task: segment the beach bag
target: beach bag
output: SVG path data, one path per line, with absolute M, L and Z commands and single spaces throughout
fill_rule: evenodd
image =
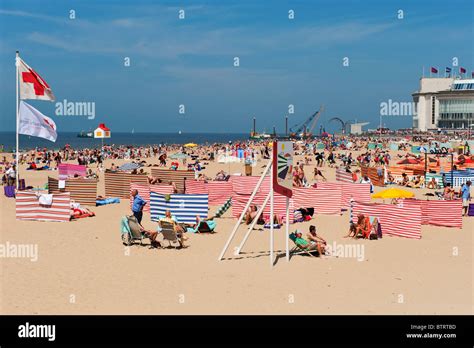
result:
M 25 190 L 26 186 L 25 183 L 25 179 L 19 179 L 19 190 Z
M 4 186 L 4 193 L 6 197 L 10 198 L 14 198 L 15 196 L 15 186 Z

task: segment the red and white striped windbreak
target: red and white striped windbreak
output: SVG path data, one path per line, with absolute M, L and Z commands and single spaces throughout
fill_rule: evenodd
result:
M 344 169 L 338 168 L 336 171 L 336 180 L 339 181 L 350 183 L 353 183 L 352 174 L 353 173 L 349 173 Z
M 421 237 L 421 211 L 420 207 L 415 205 L 400 207 L 392 204 L 362 203 L 357 201 L 353 203 L 353 222 L 357 222 L 357 216 L 360 214 L 367 216 L 377 217 L 380 222 L 383 234 L 391 235 L 409 238 L 420 239 Z
M 294 205 L 296 209 L 301 208 L 314 208 L 316 214 L 339 215 L 341 212 L 342 188 L 340 184 L 336 183 L 319 183 L 317 188 L 310 187 L 308 188 L 293 188 L 293 193 Z
M 43 206 L 39 204 L 39 199 L 36 192 L 26 191 L 18 191 L 16 197 L 16 219 L 23 220 L 30 220 L 53 221 L 64 222 L 70 220 L 70 193 L 57 193 L 53 194 L 52 204 L 49 206 Z
M 370 184 L 362 183 L 349 183 L 343 182 L 345 183 L 341 183 L 342 189 L 342 201 L 341 203 L 343 208 L 348 209 L 350 206 L 350 202 L 351 198 L 356 201 L 366 203 L 370 203 L 371 201 Z
M 462 200 L 427 200 L 405 199 L 398 205 L 404 207 L 413 205 L 421 207 L 422 219 L 422 224 L 426 224 L 440 226 L 462 228 Z
M 185 193 L 188 194 L 208 194 L 209 192 L 208 185 L 207 183 L 203 181 L 191 180 L 187 180 L 186 182 L 186 186 Z
M 173 192 L 173 186 L 168 184 L 162 184 L 158 185 L 151 185 L 149 186 L 150 192 L 155 192 L 159 194 L 172 194 Z
M 209 201 L 209 205 L 214 206 L 219 206 L 225 203 L 233 194 L 232 189 L 232 183 L 228 181 L 208 181 Z
M 232 178 L 233 192 L 239 194 L 245 194 L 250 195 L 255 188 L 260 178 L 259 176 L 233 176 Z M 270 186 L 270 177 L 265 177 L 261 186 L 257 192 L 263 191 L 268 193 Z

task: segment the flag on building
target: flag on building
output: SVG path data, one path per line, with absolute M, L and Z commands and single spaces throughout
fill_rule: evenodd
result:
M 45 100 L 54 101 L 55 99 L 50 87 L 44 79 L 21 59 L 22 58 L 17 57 L 16 63 L 18 68 L 20 91 L 20 99 L 30 99 Z
M 39 111 L 30 105 L 21 100 L 19 110 L 19 126 L 18 133 L 20 134 L 33 136 L 43 138 L 55 142 L 57 138 L 56 125 L 54 121 L 50 118 L 44 115 Z
M 438 69 L 434 67 L 431 67 L 431 71 L 430 69 L 431 73 L 438 73 Z
M 460 74 L 462 74 L 466 73 L 466 69 L 462 67 L 460 67 L 459 71 L 460 69 Z
M 445 77 L 446 75 L 448 76 L 452 75 L 451 74 L 452 69 L 450 67 L 446 67 L 445 70 Z

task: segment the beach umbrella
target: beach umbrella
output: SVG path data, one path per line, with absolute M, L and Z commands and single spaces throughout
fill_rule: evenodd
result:
M 184 153 L 176 153 L 172 155 L 168 158 L 173 159 L 184 159 L 188 157 L 188 155 Z
M 183 146 L 185 147 L 197 147 L 198 145 L 194 143 L 188 143 Z
M 372 198 L 390 199 L 399 198 L 410 198 L 414 197 L 414 193 L 409 191 L 396 188 L 390 188 L 385 190 L 384 190 L 372 195 Z

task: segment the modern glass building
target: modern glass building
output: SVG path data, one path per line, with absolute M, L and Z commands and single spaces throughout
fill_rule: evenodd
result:
M 413 119 L 413 128 L 419 130 L 424 131 L 432 129 L 465 129 L 474 127 L 474 79 L 434 78 L 421 78 L 420 90 L 413 94 L 413 99 L 416 104 L 416 109 L 417 113 Z

